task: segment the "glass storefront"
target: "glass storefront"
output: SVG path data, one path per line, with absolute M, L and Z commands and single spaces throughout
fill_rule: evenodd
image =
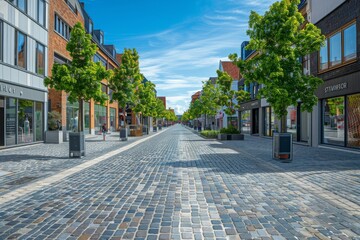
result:
M 5 141 L 1 140 L 2 144 L 0 145 L 13 146 L 11 145 L 31 143 L 35 141 L 44 141 L 44 107 L 43 103 L 30 100 L 26 100 L 7 97 L 8 98 L 2 98 L 3 105 L 5 105 L 5 110 L 4 107 L 1 115 L 5 121 L 5 127 L 2 131 L 5 136 Z
M 241 132 L 243 133 L 250 134 L 251 126 L 251 110 L 245 110 L 247 111 L 242 111 L 241 114 Z
M 264 109 L 263 107 L 264 115 L 264 136 L 272 136 L 272 130 L 271 123 L 272 125 L 271 112 L 271 107 L 265 107 Z
M 95 131 L 100 131 L 101 127 L 105 122 L 106 124 L 106 107 L 101 105 L 95 104 L 94 112 L 95 116 Z
M 16 108 L 17 102 L 15 98 L 7 98 L 6 101 L 6 110 L 5 108 L 6 114 L 6 121 L 5 119 L 6 125 L 6 130 L 5 128 L 6 134 L 6 145 L 9 146 L 14 145 L 16 144 L 17 130 L 16 131 L 17 126 L 16 122 L 17 118 Z
M 116 109 L 114 108 L 110 108 L 110 128 L 109 130 L 113 132 L 116 131 L 116 124 L 115 126 L 116 120 Z
M 345 101 L 344 97 L 337 97 L 333 98 L 325 99 L 323 103 L 323 143 L 336 145 L 345 146 L 345 132 L 344 128 L 345 126 L 344 121 Z
M 238 117 L 227 117 L 227 126 L 231 126 L 230 125 L 236 128 L 237 130 L 238 128 Z
M 88 133 L 90 133 L 90 103 L 88 102 L 84 102 L 83 107 L 84 105 L 84 131 Z
M 79 106 L 79 105 L 78 101 L 73 103 L 67 102 L 66 117 L 66 129 L 73 132 L 77 131 L 78 127 Z
M 348 96 L 347 105 L 347 137 L 348 135 L 347 146 L 349 147 L 360 148 L 360 94 L 356 94 L 354 95 Z
M 18 102 L 18 111 L 17 109 L 18 117 L 18 144 L 24 143 L 33 142 L 33 108 L 34 110 L 33 102 L 29 100 L 21 100 L 21 98 Z
M 287 128 L 287 132 L 292 133 L 293 137 L 293 139 L 297 139 L 297 107 L 295 106 L 291 106 L 287 108 L 287 120 L 286 124 Z

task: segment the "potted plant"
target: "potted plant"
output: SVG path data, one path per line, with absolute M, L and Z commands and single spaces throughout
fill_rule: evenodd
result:
M 226 128 L 223 128 L 221 129 L 219 134 L 218 135 L 218 140 L 244 140 L 244 135 L 240 133 L 240 131 L 233 126 L 231 125 Z
M 56 111 L 52 111 L 48 113 L 48 122 L 47 120 L 48 130 L 46 131 L 46 135 L 45 139 L 46 143 L 56 143 L 58 144 L 63 142 L 63 135 L 61 127 L 61 116 L 59 112 Z

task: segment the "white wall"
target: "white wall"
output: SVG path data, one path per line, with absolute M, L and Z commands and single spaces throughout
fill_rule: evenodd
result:
M 36 22 L 38 9 L 37 7 L 38 1 L 34 0 L 28 1 L 28 14 L 24 14 L 11 4 L 4 0 L 0 0 L 0 19 L 3 23 L 4 38 L 3 39 L 3 62 L 0 62 L 0 67 L 2 74 L 0 74 L 0 79 L 18 84 L 35 88 L 45 91 L 48 89 L 43 84 L 43 76 L 40 76 L 35 73 L 36 65 L 36 47 L 37 41 L 45 46 L 45 73 L 47 73 L 47 67 L 48 63 L 47 56 L 48 34 L 47 27 L 45 28 Z M 26 60 L 26 69 L 20 69 L 14 65 L 15 53 L 15 35 L 16 29 L 27 35 L 26 40 L 27 57 Z M 48 10 L 48 1 L 46 1 L 46 17 Z M 48 19 L 46 22 L 46 27 L 48 24 Z

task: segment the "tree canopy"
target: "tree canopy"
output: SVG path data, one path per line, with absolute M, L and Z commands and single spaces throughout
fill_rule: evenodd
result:
M 101 89 L 101 81 L 109 77 L 111 73 L 105 69 L 100 63 L 93 63 L 93 57 L 97 50 L 97 46 L 91 40 L 91 35 L 87 34 L 81 24 L 82 23 L 76 23 L 72 29 L 69 41 L 66 46 L 67 52 L 68 50 L 72 59 L 71 64 L 60 64 L 54 63 L 51 77 L 45 78 L 44 85 L 56 90 L 65 91 L 68 95 L 68 100 L 70 103 L 79 102 L 78 131 L 83 131 L 83 126 L 82 122 L 83 110 L 82 105 L 83 101 L 88 101 L 92 99 L 97 102 L 104 104 L 108 97 Z
M 297 102 L 301 102 L 302 110 L 312 111 L 312 107 L 316 104 L 317 100 L 314 92 L 322 81 L 322 80 L 313 76 L 304 74 L 301 61 L 302 57 L 319 50 L 324 42 L 325 38 L 317 27 L 311 23 L 305 23 L 304 17 L 298 10 L 299 0 L 281 0 L 273 4 L 267 12 L 262 16 L 252 10 L 249 20 L 249 29 L 247 33 L 251 39 L 246 49 L 258 51 L 258 55 L 251 59 L 245 61 L 237 58 L 236 53 L 229 56 L 238 66 L 247 83 L 256 82 L 263 85 L 259 92 L 260 96 L 266 99 L 272 106 L 277 116 L 281 117 L 287 115 L 287 107 L 291 105 L 297 105 Z

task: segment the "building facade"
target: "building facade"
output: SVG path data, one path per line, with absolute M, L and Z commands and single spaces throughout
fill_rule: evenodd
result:
M 359 59 L 360 51 L 360 23 L 359 19 L 360 11 L 360 2 L 356 0 L 341 1 L 339 0 L 330 2 L 321 0 L 322 1 L 310 1 L 311 7 L 311 19 L 316 26 L 320 28 L 322 32 L 326 37 L 325 45 L 318 52 L 311 55 L 311 73 L 321 78 L 324 82 L 315 93 L 319 99 L 318 106 L 314 107 L 313 117 L 313 133 L 314 145 L 321 144 L 331 146 L 337 146 L 358 149 L 360 149 L 360 63 Z
M 92 20 L 85 10 L 85 5 L 77 0 L 68 0 L 64 1 L 50 0 L 50 6 L 49 17 L 50 21 L 49 28 L 49 75 L 51 75 L 51 70 L 54 63 L 66 64 L 71 62 L 71 57 L 66 49 L 66 45 L 69 41 L 71 29 L 78 21 L 84 26 L 87 33 L 92 36 L 92 40 L 97 46 L 98 50 L 94 57 L 94 62 L 100 62 L 105 68 L 110 70 L 120 66 L 116 59 L 117 55 L 114 45 L 105 45 L 104 34 L 101 30 L 94 30 L 94 24 Z M 106 123 L 108 127 L 109 131 L 117 131 L 119 124 L 119 111 L 117 102 L 111 103 L 112 91 L 108 86 L 108 82 L 105 78 L 102 82 L 102 91 L 108 95 L 110 100 L 104 106 L 93 101 L 93 100 L 84 103 L 84 128 L 85 134 L 99 134 L 102 124 Z M 78 102 L 70 103 L 67 99 L 67 94 L 63 91 L 57 91 L 53 89 L 49 89 L 49 111 L 56 111 L 61 113 L 62 119 L 62 127 L 65 141 L 69 131 L 76 131 L 78 123 L 79 109 Z
M 46 127 L 46 115 L 48 93 L 43 81 L 47 74 L 48 66 L 48 30 L 49 20 L 48 18 L 49 0 L 0 0 L 0 123 L 0 148 L 32 143 L 44 140 L 44 130 Z

